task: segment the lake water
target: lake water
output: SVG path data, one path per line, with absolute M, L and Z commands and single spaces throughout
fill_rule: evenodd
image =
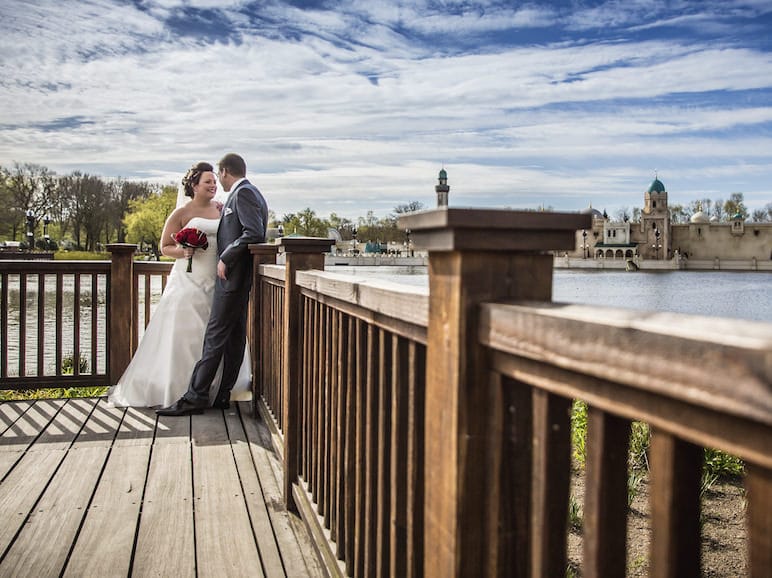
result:
M 772 273 L 759 272 L 703 271 L 630 272 L 615 270 L 576 270 L 556 269 L 554 273 L 553 301 L 656 311 L 660 311 L 772 322 Z M 429 283 L 425 267 L 388 267 L 338 266 L 327 268 L 328 271 L 354 275 L 383 277 L 396 282 L 424 286 Z

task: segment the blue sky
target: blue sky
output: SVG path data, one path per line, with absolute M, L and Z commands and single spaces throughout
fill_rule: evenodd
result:
M 0 7 L 0 166 L 11 166 L 14 161 L 38 163 L 62 174 L 77 170 L 105 176 L 176 183 L 189 165 L 198 160 L 217 161 L 224 152 L 237 151 L 247 159 L 250 178 L 260 187 L 278 216 L 310 207 L 321 216 L 363 217 L 369 209 L 383 217 L 397 205 L 419 200 L 428 208 L 435 206 L 434 184 L 443 165 L 449 174 L 450 206 L 580 209 L 589 205 L 610 212 L 639 206 L 656 170 L 675 204 L 703 198 L 722 199 L 741 191 L 751 211 L 772 202 L 772 0 L 663 1 L 647 0 L 531 2 L 414 0 L 378 1 L 118 0 L 3 0 Z

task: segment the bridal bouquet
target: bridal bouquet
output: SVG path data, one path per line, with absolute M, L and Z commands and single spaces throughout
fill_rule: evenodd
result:
M 184 247 L 204 250 L 208 248 L 208 241 L 206 233 L 195 228 L 184 228 L 172 235 L 175 242 Z M 189 257 L 186 272 L 192 272 L 192 257 Z

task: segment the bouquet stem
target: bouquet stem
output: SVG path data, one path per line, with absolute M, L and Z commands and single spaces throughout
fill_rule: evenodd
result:
M 189 257 L 186 271 L 187 272 L 189 273 L 192 272 L 192 257 Z

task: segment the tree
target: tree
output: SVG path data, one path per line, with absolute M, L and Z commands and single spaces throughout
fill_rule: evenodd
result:
M 0 213 L 0 234 L 4 237 L 9 237 L 15 240 L 19 221 L 17 214 L 18 209 L 13 204 L 13 198 L 9 184 L 10 172 L 3 167 L 0 167 L 0 206 L 7 208 Z
M 399 215 L 409 213 L 416 212 L 424 209 L 425 207 L 422 202 L 416 201 L 412 201 L 406 204 L 397 205 L 393 212 Z
M 115 230 L 117 242 L 126 242 L 126 230 L 124 224 L 124 217 L 128 211 L 131 202 L 140 199 L 148 199 L 152 194 L 157 193 L 157 188 L 149 183 L 141 182 L 136 182 L 120 179 L 115 182 L 111 188 L 112 195 L 111 202 L 107 205 L 108 219 L 108 223 L 110 227 L 106 232 L 108 237 L 105 241 L 110 242 L 110 232 Z
M 126 231 L 126 238 L 128 242 L 149 246 L 156 259 L 160 259 L 160 239 L 165 222 L 176 206 L 177 188 L 173 185 L 168 185 L 163 187 L 160 193 L 134 199 L 128 201 L 128 211 L 122 224 Z
M 341 236 L 341 240 L 351 240 L 353 237 L 353 233 L 356 228 L 353 222 L 349 219 L 340 217 L 335 213 L 331 213 L 327 220 L 330 227 L 337 230 Z
M 630 213 L 628 207 L 620 207 L 616 212 L 614 216 L 617 222 L 628 222 L 630 219 Z
M 688 222 L 691 212 L 689 209 L 680 204 L 671 204 L 669 206 L 670 218 L 671 222 L 675 224 Z
M 752 218 L 752 222 L 772 222 L 772 202 L 766 204 L 766 206 L 761 209 L 757 209 L 753 211 Z
M 24 225 L 27 211 L 31 211 L 35 223 L 45 215 L 47 200 L 54 186 L 54 175 L 47 168 L 40 165 L 27 163 L 23 164 L 15 163 L 13 170 L 7 172 L 4 179 L 9 203 L 13 213 L 13 220 L 12 227 L 14 240 L 18 231 L 24 231 Z
M 715 217 L 719 221 L 723 221 L 725 213 L 724 210 L 724 201 L 721 199 L 717 199 L 713 205 L 712 212 L 711 216 Z
M 743 193 L 732 193 L 729 199 L 724 204 L 724 210 L 727 219 L 731 219 L 738 214 L 742 216 L 743 220 L 747 220 L 748 216 L 748 210 L 744 203 L 744 197 Z

